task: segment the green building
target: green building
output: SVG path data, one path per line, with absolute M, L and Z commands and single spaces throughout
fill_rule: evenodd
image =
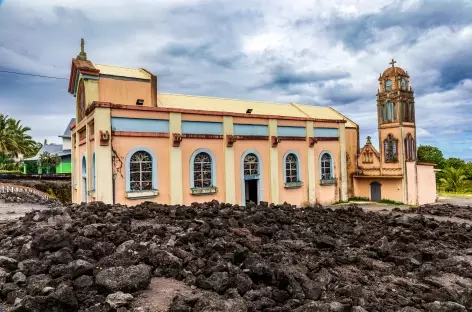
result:
M 70 174 L 72 170 L 71 159 L 71 132 L 70 128 L 73 123 L 75 123 L 75 118 L 72 118 L 69 123 L 63 134 L 59 136 L 62 140 L 62 144 L 53 144 L 55 143 L 47 144 L 46 139 L 42 147 L 34 157 L 23 159 L 24 164 L 23 167 L 23 172 L 26 174 Z M 46 152 L 52 155 L 56 155 L 60 157 L 60 163 L 54 167 L 47 165 L 40 166 L 39 161 L 41 155 Z

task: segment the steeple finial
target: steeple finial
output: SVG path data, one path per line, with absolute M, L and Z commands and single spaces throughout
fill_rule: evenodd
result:
M 366 144 L 371 144 L 371 137 L 369 136 L 367 136 L 367 140 Z
M 83 38 L 81 38 L 81 51 L 77 57 L 78 60 L 81 60 L 86 61 L 87 59 L 86 52 L 85 54 L 84 47 L 85 43 Z
M 392 61 L 388 64 L 391 64 L 393 69 L 395 66 L 394 65 L 396 62 L 392 57 Z

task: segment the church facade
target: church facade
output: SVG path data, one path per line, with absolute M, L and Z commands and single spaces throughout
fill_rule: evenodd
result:
M 72 146 L 72 199 L 74 203 L 96 201 L 134 205 L 144 201 L 153 201 L 165 204 L 180 204 L 216 200 L 233 204 L 245 205 L 248 201 L 278 203 L 286 202 L 300 206 L 314 203 L 329 204 L 347 200 L 352 197 L 366 197 L 374 200 L 387 199 L 414 204 L 421 204 L 435 200 L 423 194 L 435 194 L 433 165 L 416 163 L 416 153 L 413 92 L 409 88 L 408 75 L 398 67 L 393 66 L 385 71 L 380 80 L 381 88 L 378 97 L 380 152 L 376 151 L 369 140 L 361 150 L 359 143 L 359 127 L 353 121 L 330 107 L 289 104 L 280 104 L 162 93 L 158 91 L 157 77 L 147 70 L 96 64 L 87 59 L 82 40 L 82 51 L 72 60 L 69 91 L 76 99 L 76 122 L 71 126 Z M 413 103 L 404 113 L 404 103 Z

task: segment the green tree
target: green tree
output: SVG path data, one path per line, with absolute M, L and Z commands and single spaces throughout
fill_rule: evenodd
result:
M 46 173 L 51 173 L 52 169 L 56 169 L 55 168 L 61 161 L 61 157 L 56 154 L 52 154 L 48 152 L 43 152 L 40 156 L 38 161 L 41 168 L 42 168 L 46 169 Z
M 418 148 L 417 152 L 417 156 L 418 162 L 436 163 L 436 168 L 443 169 L 445 164 L 445 159 L 442 152 L 437 147 L 426 145 L 420 145 Z
M 451 157 L 445 160 L 445 162 L 444 167 L 446 168 L 451 167 L 456 169 L 463 168 L 464 168 L 466 164 L 464 160 L 457 158 Z
M 452 167 L 449 167 L 442 170 L 443 176 L 444 177 L 439 179 L 442 185 L 445 189 L 446 191 L 455 192 L 460 192 L 464 190 L 466 177 L 462 168 L 456 169 Z
M 468 180 L 472 180 L 472 162 L 468 162 L 466 163 L 465 164 L 463 168 L 464 170 L 464 173 L 466 176 Z
M 15 158 L 20 155 L 27 155 L 33 152 L 37 146 L 37 144 L 27 132 L 31 130 L 30 128 L 22 125 L 20 120 L 16 120 L 11 118 L 6 115 L 0 114 L 0 151 L 5 155 L 10 155 Z

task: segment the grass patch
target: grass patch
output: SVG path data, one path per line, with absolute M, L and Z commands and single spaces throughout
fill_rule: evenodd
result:
M 438 192 L 438 196 L 447 197 L 471 197 L 472 199 L 472 192 Z
M 382 199 L 382 200 L 378 202 L 388 204 L 395 205 L 404 205 L 404 203 L 402 202 L 386 199 Z
M 366 200 L 366 202 L 370 201 L 370 199 L 366 197 L 353 197 L 349 198 L 349 201 L 360 201 L 365 202 Z

